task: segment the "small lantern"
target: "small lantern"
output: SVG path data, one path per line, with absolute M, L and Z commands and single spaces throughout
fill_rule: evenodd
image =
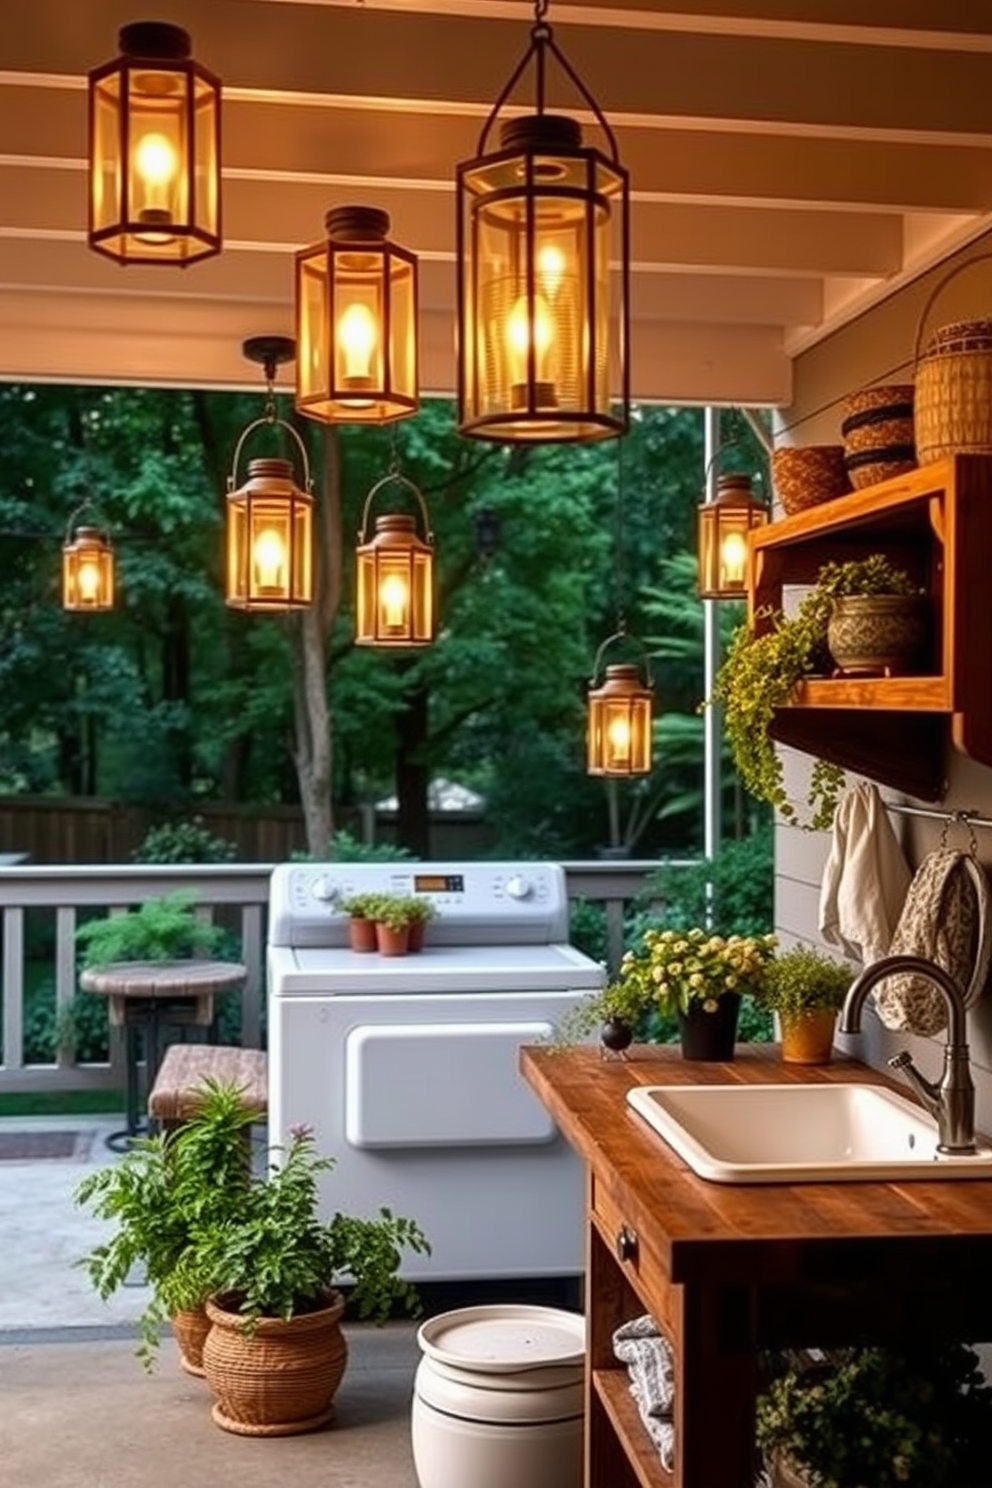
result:
M 531 32 L 531 46 L 492 110 L 480 137 L 477 156 L 457 169 L 458 373 L 459 431 L 466 436 L 503 441 L 592 441 L 626 433 L 629 413 L 628 327 L 629 323 L 629 191 L 627 171 L 619 162 L 615 139 L 601 111 L 553 43 L 551 28 L 539 18 Z M 580 126 L 573 118 L 544 113 L 545 53 L 550 52 L 582 94 L 609 143 L 610 156 L 583 145 Z M 537 81 L 537 113 L 501 123 L 499 150 L 486 154 L 489 132 L 530 59 L 534 58 Z M 617 389 L 617 404 L 611 403 L 611 388 Z M 547 5 L 534 7 L 540 18 Z
M 303 463 L 305 490 L 295 484 L 291 461 L 279 458 L 253 459 L 248 466 L 248 481 L 239 489 L 235 489 L 239 455 L 244 439 L 257 425 L 281 421 L 258 420 L 243 433 L 228 481 L 227 510 L 227 605 L 249 611 L 287 611 L 307 607 L 312 601 L 312 493 L 305 448 L 299 440 Z M 290 426 L 282 424 L 298 439 Z
M 115 556 L 108 535 L 96 526 L 80 525 L 73 530 L 73 524 L 81 509 L 70 518 L 62 551 L 62 608 L 68 611 L 104 611 L 113 609 L 115 590 Z
M 366 498 L 356 556 L 357 582 L 356 621 L 356 644 L 381 647 L 415 647 L 429 645 L 434 637 L 434 553 L 426 506 L 417 487 L 394 471 L 374 486 Z M 416 495 L 423 523 L 424 537 L 419 536 L 413 515 L 392 513 L 377 517 L 374 537 L 367 538 L 370 505 L 381 488 L 391 481 L 401 481 Z
M 88 240 L 91 247 L 121 263 L 186 265 L 221 251 L 219 138 L 221 84 L 191 57 L 190 37 L 182 28 L 167 23 L 141 22 L 125 26 L 120 33 L 121 56 L 89 73 L 89 132 L 90 209 Z
M 642 666 L 630 663 L 611 664 L 606 667 L 604 680 L 597 686 L 602 656 L 613 641 L 627 638 L 622 630 L 604 642 L 597 655 L 593 677 L 589 685 L 587 733 L 587 774 L 620 777 L 650 774 L 652 762 L 652 718 L 653 692 L 646 657 Z
M 713 501 L 700 503 L 698 510 L 699 593 L 701 597 L 711 599 L 746 598 L 748 571 L 748 532 L 768 522 L 768 507 L 755 498 L 751 489 L 751 477 L 745 474 L 727 473 L 718 477 L 716 497 Z
M 377 209 L 350 206 L 333 209 L 326 216 L 327 239 L 296 254 L 297 378 L 296 407 L 300 413 L 323 422 L 386 423 L 414 414 L 419 406 L 417 334 L 417 261 L 415 255 L 388 240 L 389 215 Z

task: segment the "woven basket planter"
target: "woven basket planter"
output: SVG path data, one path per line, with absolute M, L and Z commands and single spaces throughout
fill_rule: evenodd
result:
M 792 515 L 849 492 L 851 488 L 845 464 L 845 451 L 843 445 L 818 445 L 802 447 L 785 447 L 773 450 L 771 458 L 773 482 L 777 496 L 785 512 Z
M 347 1345 L 339 1323 L 345 1304 L 341 1293 L 329 1293 L 329 1305 L 317 1311 L 298 1314 L 288 1321 L 262 1317 L 251 1337 L 242 1333 L 242 1315 L 225 1309 L 233 1304 L 231 1298 L 208 1299 L 207 1312 L 212 1325 L 203 1350 L 204 1373 L 216 1399 L 212 1412 L 214 1422 L 229 1433 L 254 1436 L 281 1436 L 308 1432 L 324 1426 L 334 1415 L 333 1399 L 347 1364 Z
M 171 1328 L 179 1350 L 181 1367 L 189 1374 L 203 1378 L 204 1371 L 202 1360 L 203 1348 L 208 1334 L 212 1325 L 205 1308 L 181 1311 L 171 1315 L 170 1320 Z
M 923 345 L 924 325 L 938 295 L 963 269 L 992 255 L 984 252 L 956 266 L 937 283 L 924 305 L 918 324 L 915 349 L 916 377 L 915 424 L 917 454 L 921 465 L 957 453 L 992 455 L 992 319 L 960 321 L 938 328 Z
M 916 466 L 914 422 L 914 402 L 915 388 L 913 384 L 877 385 L 860 390 L 845 399 L 841 431 L 844 444 L 846 469 L 852 485 L 859 489 L 904 473 Z

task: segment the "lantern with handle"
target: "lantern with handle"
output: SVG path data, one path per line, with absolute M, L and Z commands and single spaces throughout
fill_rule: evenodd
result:
M 395 468 L 369 490 L 364 507 L 356 555 L 357 590 L 355 627 L 357 645 L 391 648 L 423 647 L 433 642 L 435 627 L 434 600 L 434 549 L 426 504 L 419 489 Z M 403 485 L 416 498 L 422 523 L 423 536 L 418 532 L 415 516 L 406 513 L 390 512 L 376 518 L 374 535 L 368 535 L 371 506 L 381 490 L 394 481 Z

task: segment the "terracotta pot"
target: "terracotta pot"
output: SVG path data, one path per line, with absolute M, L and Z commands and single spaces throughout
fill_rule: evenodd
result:
M 205 1306 L 212 1325 L 203 1350 L 203 1364 L 207 1381 L 217 1398 L 211 1413 L 216 1424 L 235 1435 L 278 1436 L 303 1433 L 323 1427 L 334 1415 L 333 1399 L 347 1363 L 347 1345 L 340 1326 L 345 1300 L 339 1292 L 329 1292 L 328 1305 L 313 1312 L 301 1313 L 288 1320 L 262 1317 L 250 1338 L 242 1332 L 242 1319 L 230 1296 L 210 1299 Z
M 814 1008 L 790 1015 L 779 1015 L 782 1039 L 782 1061 L 808 1065 L 829 1063 L 832 1057 L 833 1039 L 837 1015 L 836 1010 L 831 1008 Z
M 691 1002 L 688 1013 L 679 1013 L 678 1018 L 683 1056 L 688 1059 L 706 1061 L 728 1061 L 733 1060 L 741 998 L 737 993 L 725 993 L 715 1001 L 715 1008 L 710 1012 L 702 1001 Z
M 205 1307 L 193 1310 L 186 1310 L 174 1313 L 169 1320 L 179 1350 L 181 1367 L 188 1373 L 197 1377 L 204 1377 L 202 1359 L 203 1347 L 211 1326 Z
M 828 647 L 838 671 L 845 674 L 873 676 L 902 675 L 910 673 L 925 659 L 929 632 L 929 603 L 925 595 L 853 595 L 839 597 L 834 601 L 828 624 Z
M 407 954 L 409 947 L 409 940 L 410 928 L 408 924 L 396 931 L 381 922 L 376 922 L 377 947 L 380 954 L 386 956 L 399 956 Z
M 412 953 L 420 952 L 424 944 L 426 928 L 426 920 L 413 920 L 408 927 L 408 950 Z
M 349 941 L 351 949 L 356 952 L 367 953 L 377 951 L 377 939 L 375 922 L 363 916 L 351 916 L 348 923 Z

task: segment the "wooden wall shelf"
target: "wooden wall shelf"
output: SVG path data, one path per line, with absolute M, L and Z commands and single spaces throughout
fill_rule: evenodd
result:
M 948 742 L 983 764 L 992 766 L 992 693 L 987 656 L 992 629 L 992 456 L 958 455 L 777 521 L 751 533 L 750 615 L 760 632 L 763 608 L 781 609 L 786 588 L 813 583 L 822 564 L 831 559 L 842 562 L 881 552 L 915 576 L 932 597 L 934 625 L 933 646 L 926 675 L 874 679 L 812 677 L 798 688 L 791 706 L 778 710 L 772 732 L 775 739 L 925 800 L 940 800 L 946 789 L 945 756 Z

